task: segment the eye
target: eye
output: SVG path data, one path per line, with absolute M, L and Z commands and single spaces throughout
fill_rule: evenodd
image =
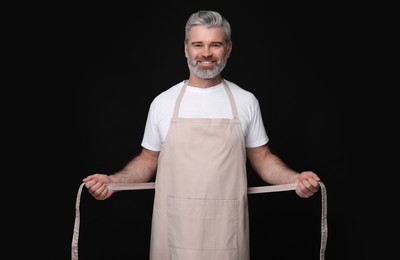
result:
M 219 43 L 215 43 L 211 44 L 211 47 L 215 48 L 219 48 L 223 47 L 223 44 Z

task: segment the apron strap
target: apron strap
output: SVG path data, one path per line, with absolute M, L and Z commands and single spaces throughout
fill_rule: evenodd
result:
M 325 260 L 325 252 L 327 240 L 328 231 L 327 220 L 327 201 L 326 190 L 325 185 L 321 182 L 319 182 L 321 194 L 322 207 L 321 218 L 321 233 L 320 256 L 320 260 Z M 71 251 L 72 260 L 78 260 L 78 240 L 79 236 L 80 216 L 80 201 L 82 190 L 84 183 L 82 183 L 79 188 L 76 200 L 75 219 Z M 274 185 L 254 187 L 248 187 L 248 194 L 276 192 L 292 190 L 296 190 L 296 184 L 285 184 L 281 185 Z M 147 182 L 145 183 L 109 183 L 108 188 L 112 190 L 132 190 L 155 189 L 155 182 Z
M 238 119 L 238 113 L 235 101 L 233 95 L 230 90 L 229 87 L 224 79 L 222 79 L 222 83 L 227 94 L 229 99 L 233 117 L 234 119 Z M 177 98 L 173 112 L 173 118 L 177 118 L 179 113 L 179 109 L 185 92 L 188 85 L 188 80 L 185 80 Z

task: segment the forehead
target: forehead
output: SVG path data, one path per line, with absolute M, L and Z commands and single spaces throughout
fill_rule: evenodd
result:
M 223 29 L 223 27 L 216 27 L 208 28 L 207 26 L 197 25 L 191 28 L 188 35 L 188 41 L 191 42 L 225 42 L 225 33 Z

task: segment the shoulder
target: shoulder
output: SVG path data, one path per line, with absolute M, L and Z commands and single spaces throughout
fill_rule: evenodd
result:
M 259 102 L 258 101 L 255 95 L 251 92 L 245 89 L 230 81 L 226 80 L 225 80 L 234 97 L 237 102 L 248 104 L 256 104 Z
M 172 102 L 175 103 L 177 97 L 184 83 L 184 81 L 174 85 L 171 87 L 160 93 L 154 98 L 152 102 L 152 106 L 156 106 L 156 105 L 168 103 Z

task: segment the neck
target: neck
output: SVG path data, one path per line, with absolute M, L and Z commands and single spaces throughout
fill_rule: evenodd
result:
M 222 78 L 220 74 L 216 77 L 211 79 L 202 79 L 196 76 L 191 74 L 188 81 L 188 85 L 193 86 L 191 87 L 206 88 L 216 86 L 222 82 Z

